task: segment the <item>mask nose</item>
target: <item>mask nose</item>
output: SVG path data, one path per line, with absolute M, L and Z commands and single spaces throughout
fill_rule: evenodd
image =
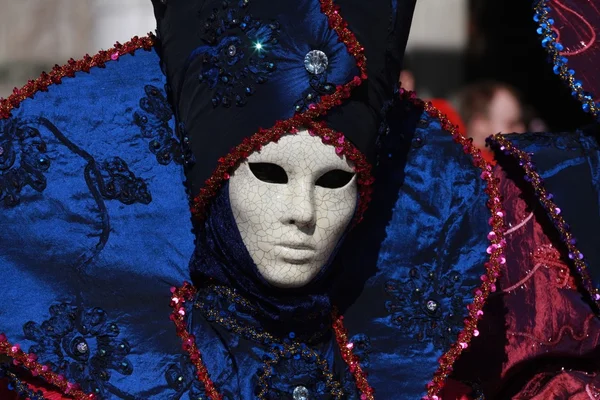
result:
M 298 182 L 297 184 L 291 185 L 289 193 L 285 202 L 283 205 L 283 222 L 287 224 L 294 225 L 303 228 L 311 228 L 315 226 L 316 220 L 316 211 L 314 191 L 314 185 L 312 185 L 308 182 Z

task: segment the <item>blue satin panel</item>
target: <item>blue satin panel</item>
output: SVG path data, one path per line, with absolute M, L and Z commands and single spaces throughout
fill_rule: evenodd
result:
M 4 150 L 0 163 L 0 184 L 4 189 L 0 197 L 0 291 L 4 300 L 0 303 L 0 332 L 5 332 L 11 342 L 20 344 L 23 350 L 36 352 L 41 363 L 49 363 L 69 379 L 80 383 L 86 392 L 97 392 L 105 399 L 161 399 L 176 398 L 188 389 L 177 387 L 170 376 L 189 365 L 182 358 L 181 343 L 169 318 L 170 288 L 188 278 L 188 265 L 193 249 L 190 216 L 181 167 L 168 157 L 158 160 L 151 142 L 172 134 L 172 126 L 155 113 L 145 111 L 140 101 L 149 91 L 159 96 L 164 83 L 156 53 L 141 50 L 87 73 L 78 73 L 75 79 L 64 78 L 62 84 L 52 86 L 47 93 L 37 93 L 34 100 L 25 100 L 9 120 L 0 121 L 0 144 Z M 145 134 L 136 122 L 135 113 L 151 128 Z
M 473 290 L 481 284 L 479 277 L 484 273 L 484 264 L 490 257 L 486 254 L 489 211 L 486 206 L 487 196 L 478 170 L 460 146 L 454 143 L 450 134 L 441 130 L 439 122 L 411 106 L 404 105 L 391 111 L 390 132 L 384 142 L 385 151 L 381 156 L 382 171 L 377 178 L 376 190 L 380 190 L 366 216 L 360 243 L 353 244 L 360 250 L 352 252 L 352 257 L 364 271 L 370 269 L 372 247 L 377 251 L 376 267 L 357 301 L 351 305 L 345 315 L 346 324 L 369 374 L 369 383 L 375 388 L 378 399 L 419 399 L 438 366 L 438 359 L 456 339 L 467 313 L 466 306 L 473 300 Z M 382 238 L 380 246 L 373 244 Z

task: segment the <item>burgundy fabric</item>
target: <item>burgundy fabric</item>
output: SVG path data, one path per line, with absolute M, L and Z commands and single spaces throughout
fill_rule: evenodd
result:
M 496 173 L 501 182 L 507 226 L 506 268 L 499 281 L 498 296 L 502 305 L 489 318 L 504 318 L 503 358 L 496 383 L 488 386 L 486 399 L 596 399 L 600 398 L 600 320 L 594 316 L 590 307 L 583 301 L 576 277 L 565 260 L 560 243 L 554 236 L 556 234 L 541 209 L 529 209 L 528 205 L 538 204 L 526 190 L 521 190 L 517 183 L 508 179 L 501 169 Z
M 565 47 L 561 54 L 568 58 L 568 66 L 576 71 L 576 78 L 582 81 L 584 89 L 593 93 L 596 101 L 600 100 L 600 44 L 600 0 L 551 0 L 547 3 L 551 9 L 550 16 L 555 20 L 554 29 L 558 36 L 558 40 Z
M 490 297 L 479 325 L 480 334 L 455 366 L 453 378 L 480 388 L 485 395 L 486 400 L 526 399 L 545 400 L 559 400 L 600 399 L 600 319 L 594 316 L 590 307 L 584 300 L 579 289 L 576 275 L 570 271 L 555 230 L 540 207 L 532 210 L 529 205 L 538 204 L 527 184 L 516 175 L 508 179 L 507 174 L 498 167 L 495 173 L 500 182 L 507 226 L 506 264 L 497 286 L 497 292 Z

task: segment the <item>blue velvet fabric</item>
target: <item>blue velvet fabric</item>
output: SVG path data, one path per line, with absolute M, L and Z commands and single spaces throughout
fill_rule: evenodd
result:
M 181 165 L 188 151 L 175 135 L 156 53 L 140 51 L 80 75 L 23 102 L 10 119 L 0 122 L 0 186 L 0 264 L 2 271 L 0 313 L 0 331 L 67 377 L 104 399 L 201 399 L 202 387 L 169 318 L 169 288 L 191 278 L 189 266 L 195 247 Z M 437 359 L 455 338 L 486 260 L 487 208 L 479 173 L 438 122 L 412 104 L 402 102 L 390 110 L 388 134 L 382 136 L 375 196 L 363 224 L 348 234 L 339 251 L 325 299 L 343 311 L 352 341 L 379 399 L 419 398 L 437 367 Z M 220 391 L 233 399 L 254 399 L 264 356 L 286 344 L 284 337 L 272 343 L 256 342 L 211 319 L 201 307 L 192 308 L 189 323 L 210 372 Z M 314 362 L 293 356 L 277 363 L 268 398 L 289 398 L 295 386 L 304 385 L 318 398 L 327 398 L 329 392 Z M 324 335 L 304 343 L 322 357 L 350 400 L 356 398 L 356 388 L 329 330 L 318 326 Z M 261 332 L 268 327 L 256 316 L 227 299 L 211 297 L 200 279 L 198 301 L 211 302 L 213 309 Z M 215 246 L 235 253 L 241 251 L 239 240 L 224 239 Z

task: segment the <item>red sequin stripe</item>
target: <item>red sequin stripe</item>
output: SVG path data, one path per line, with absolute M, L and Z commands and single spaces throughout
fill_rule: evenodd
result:
M 268 129 L 260 128 L 258 132 L 246 139 L 239 145 L 232 149 L 230 153 L 218 160 L 217 166 L 210 178 L 205 181 L 205 185 L 192 200 L 191 210 L 194 216 L 201 220 L 205 217 L 206 210 L 210 202 L 224 182 L 243 159 L 247 158 L 252 152 L 260 150 L 263 146 L 279 139 L 283 134 L 290 133 L 292 129 L 298 129 L 309 121 L 313 120 L 323 115 L 333 107 L 341 105 L 343 101 L 349 97 L 353 88 L 358 87 L 363 81 L 367 79 L 366 60 L 364 49 L 347 26 L 345 20 L 341 17 L 338 6 L 334 4 L 332 0 L 321 0 L 321 10 L 328 18 L 330 27 L 336 31 L 340 41 L 346 45 L 348 52 L 354 56 L 361 75 L 356 76 L 348 83 L 337 86 L 334 94 L 321 96 L 320 100 L 316 103 L 310 104 L 307 110 L 286 120 L 277 121 L 273 127 Z
M 184 304 L 187 302 L 192 302 L 197 292 L 194 286 L 188 282 L 184 282 L 183 286 L 179 288 L 171 288 L 172 295 L 170 304 L 173 309 L 170 319 L 175 323 L 177 335 L 183 340 L 183 350 L 187 352 L 191 361 L 196 369 L 196 377 L 200 382 L 204 384 L 205 392 L 210 400 L 222 400 L 222 395 L 218 392 L 214 383 L 211 379 L 204 363 L 200 352 L 196 344 L 195 337 L 187 331 L 186 316 L 187 311 Z
M 440 120 L 442 128 L 452 134 L 454 141 L 463 147 L 463 151 L 473 158 L 473 164 L 482 170 L 481 177 L 487 184 L 485 191 L 490 200 L 486 203 L 491 212 L 491 217 L 488 222 L 491 228 L 487 237 L 490 242 L 487 252 L 491 257 L 485 265 L 486 273 L 480 277 L 482 285 L 474 291 L 474 301 L 467 306 L 468 314 L 464 321 L 464 329 L 459 333 L 457 342 L 452 345 L 448 351 L 439 358 L 439 366 L 432 380 L 427 386 L 427 394 L 423 399 L 430 400 L 441 400 L 440 394 L 453 368 L 453 364 L 467 347 L 473 338 L 479 336 L 477 325 L 483 314 L 482 310 L 489 295 L 497 290 L 495 284 L 500 274 L 501 267 L 507 262 L 504 253 L 505 242 L 504 235 L 506 228 L 504 221 L 504 212 L 502 208 L 502 200 L 498 184 L 498 179 L 493 177 L 491 164 L 484 160 L 479 150 L 473 146 L 472 141 L 461 134 L 456 126 L 452 124 L 446 116 L 438 110 L 429 102 L 425 103 L 416 97 L 415 92 L 402 92 L 402 96 L 419 106 L 424 106 L 426 112 L 432 117 Z
M 374 400 L 374 389 L 369 384 L 367 380 L 367 376 L 360 365 L 358 357 L 353 352 L 354 344 L 348 341 L 348 334 L 343 322 L 343 316 L 338 316 L 336 310 L 333 315 L 333 328 L 342 357 L 348 366 L 350 371 L 353 375 L 355 380 L 356 386 L 361 393 L 360 400 Z
M 83 59 L 79 60 L 70 59 L 67 64 L 60 66 L 56 65 L 49 73 L 43 72 L 40 77 L 35 80 L 31 80 L 20 89 L 15 88 L 10 96 L 5 99 L 0 97 L 0 119 L 6 119 L 10 117 L 12 110 L 19 107 L 22 101 L 28 98 L 33 98 L 38 91 L 47 91 L 50 86 L 54 84 L 61 84 L 63 77 L 74 77 L 76 72 L 89 72 L 92 67 L 104 67 L 106 62 L 117 60 L 120 56 L 133 53 L 139 49 L 150 50 L 154 43 L 154 38 L 150 35 L 142 38 L 136 36 L 124 44 L 116 43 L 114 47 L 109 50 L 101 51 L 94 56 L 86 55 Z
M 535 167 L 530 155 L 514 146 L 507 138 L 499 134 L 494 136 L 491 140 L 492 145 L 500 150 L 509 154 L 519 161 L 539 200 L 551 219 L 554 225 L 558 230 L 569 252 L 568 256 L 574 265 L 581 278 L 583 286 L 589 293 L 597 308 L 596 312 L 600 312 L 600 289 L 594 287 L 583 253 L 577 248 L 575 239 L 569 229 L 567 223 L 562 215 L 562 211 L 553 200 L 553 195 L 546 190 L 543 184 L 543 178 L 536 172 Z
M 76 400 L 92 400 L 96 399 L 95 394 L 88 394 L 80 390 L 79 385 L 70 382 L 62 375 L 57 374 L 51 370 L 49 366 L 38 363 L 36 354 L 30 353 L 26 353 L 20 349 L 19 344 L 11 344 L 4 334 L 0 334 L 0 354 L 5 355 L 11 358 L 14 365 L 25 367 L 33 375 L 41 378 L 58 388 L 64 394 Z

